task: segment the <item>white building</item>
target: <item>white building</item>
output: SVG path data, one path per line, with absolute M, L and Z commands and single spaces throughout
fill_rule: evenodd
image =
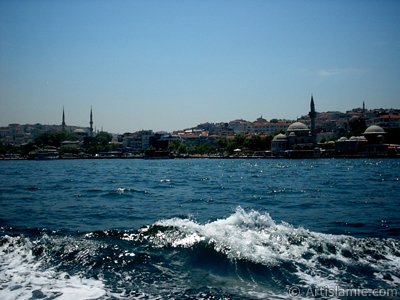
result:
M 251 133 L 260 134 L 266 134 L 270 135 L 278 131 L 286 131 L 286 128 L 287 130 L 289 124 L 286 122 L 281 121 L 275 122 L 261 122 L 255 121 L 257 122 L 254 122 L 253 132 Z
M 242 119 L 237 119 L 239 120 L 234 120 L 229 122 L 229 128 L 233 130 L 235 134 L 246 133 L 248 133 L 253 132 L 254 126 L 254 124 L 253 123 Z

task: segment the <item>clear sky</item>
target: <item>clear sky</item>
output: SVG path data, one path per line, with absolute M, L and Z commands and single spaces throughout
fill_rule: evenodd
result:
M 240 118 L 254 121 L 257 117 L 294 119 L 308 112 L 311 93 L 313 93 L 317 111 L 346 110 L 361 106 L 364 100 L 368 108 L 400 108 L 400 1 L 340 0 L 336 1 L 234 0 L 138 0 L 111 1 L 93 0 L 10 1 L 0 0 L 0 126 L 16 123 L 60 124 L 64 105 L 67 125 L 88 126 L 90 106 L 93 110 L 95 128 L 117 133 L 130 132 L 142 129 L 165 130 L 170 131 L 194 126 L 202 122 L 225 122 Z

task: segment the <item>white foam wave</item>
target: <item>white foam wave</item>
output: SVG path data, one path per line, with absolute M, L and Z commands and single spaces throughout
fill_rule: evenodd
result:
M 277 266 L 287 262 L 297 269 L 296 275 L 303 286 L 347 287 L 345 281 L 339 279 L 346 276 L 358 280 L 357 275 L 348 274 L 348 266 L 366 266 L 376 272 L 375 279 L 390 278 L 384 282 L 393 286 L 400 274 L 400 259 L 399 254 L 394 254 L 400 245 L 399 241 L 374 239 L 358 239 L 350 236 L 326 234 L 311 231 L 300 227 L 296 228 L 285 222 L 276 223 L 267 213 L 263 214 L 254 210 L 247 212 L 238 206 L 235 213 L 225 219 L 221 219 L 205 224 L 200 224 L 192 220 L 176 218 L 158 221 L 156 225 L 175 228 L 179 230 L 159 232 L 153 241 L 157 246 L 191 247 L 197 243 L 204 242 L 211 244 L 216 251 L 223 253 L 233 260 L 246 260 L 251 262 L 268 266 Z M 383 272 L 387 276 L 382 276 Z
M 133 188 L 132 188 L 119 187 L 114 190 L 113 189 L 113 193 L 115 193 L 121 195 L 131 193 L 141 193 L 148 194 L 148 191 L 144 190 L 141 190 Z
M 0 250 L 0 299 L 33 299 L 42 298 L 51 299 L 55 298 L 60 299 L 97 299 L 106 295 L 103 282 L 99 280 L 83 278 L 76 276 L 71 276 L 64 272 L 58 272 L 52 268 L 45 268 L 40 260 L 34 257 L 32 252 L 33 246 L 32 242 L 28 238 L 4 236 Z

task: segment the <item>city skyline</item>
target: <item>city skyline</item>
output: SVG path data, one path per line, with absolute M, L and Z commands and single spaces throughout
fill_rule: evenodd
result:
M 400 30 L 397 18 L 400 13 L 400 3 L 396 1 L 337 1 L 333 2 L 295 1 L 123 1 L 111 2 L 73 1 L 68 3 L 49 1 L 0 1 L 0 126 L 6 126 L 10 123 L 29 123 L 60 124 L 61 108 L 65 107 L 66 125 L 88 126 L 88 110 L 93 106 L 94 126 L 115 133 L 131 132 L 142 129 L 173 131 L 205 122 L 224 122 L 241 118 L 251 120 L 263 115 L 266 119 L 277 118 L 295 119 L 308 113 L 305 109 L 313 92 L 317 111 L 344 111 L 361 106 L 364 100 L 368 108 L 398 108 L 400 90 L 397 81 L 400 76 Z
M 195 124 L 182 128 L 176 128 L 172 130 L 168 130 L 162 129 L 156 130 L 153 128 L 141 128 L 130 132 L 150 130 L 156 132 L 176 132 L 184 130 L 196 128 L 205 124 L 215 125 L 222 124 L 230 124 L 233 122 L 245 122 L 257 124 L 272 124 L 276 123 L 289 124 L 290 122 L 303 121 L 306 119 L 310 118 L 311 111 L 301 115 L 295 119 L 271 117 L 270 119 L 265 119 L 263 115 L 259 115 L 254 119 L 239 118 L 232 120 L 220 120 L 215 122 L 211 122 L 207 120 L 203 122 Z M 87 128 L 90 136 L 92 136 L 94 132 L 99 132 L 103 131 L 103 126 L 97 127 L 92 125 L 94 125 L 93 107 L 90 107 L 90 113 L 87 125 L 82 122 L 75 124 L 68 123 L 65 111 L 65 107 L 63 107 L 60 122 L 52 124 L 48 123 L 34 122 L 30 123 L 24 122 L 19 123 L 13 122 L 3 126 L 0 126 L 2 128 L 12 127 L 16 125 L 21 126 L 33 126 L 38 125 L 59 127 L 63 130 L 69 131 L 72 127 L 74 129 L 81 128 Z M 320 115 L 325 118 L 326 114 L 341 115 L 347 115 L 348 122 L 351 116 L 353 116 L 368 113 L 373 113 L 376 115 L 382 114 L 383 115 L 388 116 L 392 113 L 396 116 L 398 116 L 400 112 L 400 108 L 382 108 L 384 107 L 376 108 L 367 108 L 364 101 L 360 106 L 345 111 L 341 110 L 335 111 L 320 111 L 316 109 L 314 104 L 313 95 L 311 95 L 311 102 L 310 107 L 313 111 L 313 115 L 318 119 Z M 123 132 L 109 132 L 113 134 L 119 134 L 130 133 L 128 130 Z

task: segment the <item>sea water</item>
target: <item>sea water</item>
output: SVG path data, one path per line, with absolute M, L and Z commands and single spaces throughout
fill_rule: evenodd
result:
M 185 159 L 180 160 L 66 160 L 44 161 L 0 161 L 0 299 L 291 299 L 295 296 L 301 298 L 343 299 L 364 298 L 400 299 L 400 159 L 320 159 L 316 160 L 242 159 Z

